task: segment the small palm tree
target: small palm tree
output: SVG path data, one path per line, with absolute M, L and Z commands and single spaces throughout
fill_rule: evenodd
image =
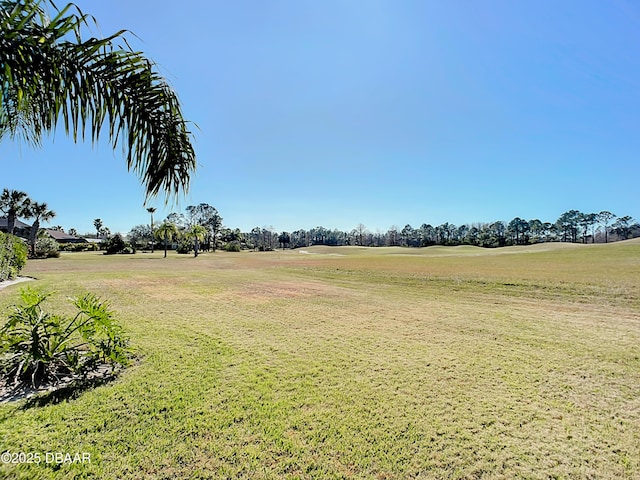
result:
M 199 246 L 201 241 L 203 241 L 207 234 L 207 229 L 201 225 L 195 224 L 188 228 L 185 234 L 186 238 L 193 240 L 194 244 L 194 257 L 197 257 L 199 252 Z
M 102 231 L 103 227 L 103 223 L 101 219 L 97 218 L 93 220 L 93 225 L 96 230 L 97 237 L 98 241 L 100 237 L 100 232 Z
M 150 222 L 151 228 L 151 253 L 154 253 L 154 225 L 153 214 L 156 210 L 156 208 L 152 207 L 150 207 L 146 210 L 150 213 L 151 217 L 151 224 Z
M 31 255 L 35 257 L 36 251 L 36 242 L 37 236 L 40 226 L 40 222 L 48 222 L 56 216 L 55 212 L 49 209 L 46 203 L 33 202 L 29 207 L 27 216 L 34 219 L 31 229 L 30 236 Z
M 173 222 L 164 221 L 158 228 L 155 232 L 156 238 L 164 240 L 164 258 L 168 257 L 167 256 L 168 242 L 177 239 L 179 235 L 179 231 L 177 226 Z
M 28 216 L 29 208 L 31 202 L 26 193 L 21 191 L 13 190 L 9 190 L 5 188 L 0 198 L 0 211 L 7 215 L 7 233 L 12 234 L 14 233 L 16 219 L 21 216 L 24 217 Z

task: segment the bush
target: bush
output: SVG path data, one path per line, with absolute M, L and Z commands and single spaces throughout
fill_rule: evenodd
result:
M 43 312 L 42 304 L 50 294 L 43 294 L 29 288 L 20 290 L 22 305 L 16 305 L 13 312 L 0 332 L 0 370 L 6 379 L 13 380 L 16 385 L 29 383 L 36 388 L 44 381 L 55 381 L 70 374 L 85 375 L 104 364 L 112 365 L 112 372 L 116 365 L 128 365 L 128 339 L 124 336 L 122 328 L 114 321 L 108 303 L 100 301 L 96 296 L 89 294 L 71 300 L 79 312 L 73 317 L 66 317 Z
M 99 251 L 99 246 L 94 243 L 84 242 L 82 243 L 65 243 L 59 245 L 59 250 L 69 252 L 95 251 Z
M 241 250 L 240 243 L 237 241 L 227 242 L 223 247 L 223 250 L 229 252 L 240 252 Z
M 185 239 L 183 239 L 179 241 L 179 242 L 176 249 L 176 252 L 180 254 L 186 254 L 190 253 L 193 249 L 193 242 L 189 240 Z
M 58 258 L 60 254 L 59 253 L 59 248 L 58 244 L 55 240 L 51 238 L 41 237 L 36 240 L 35 253 L 34 258 Z
M 115 235 L 107 240 L 104 244 L 105 254 L 115 254 L 120 253 L 126 248 L 126 244 L 122 238 L 119 234 L 115 234 Z
M 28 250 L 26 244 L 18 237 L 0 232 L 0 282 L 17 276 L 26 263 Z

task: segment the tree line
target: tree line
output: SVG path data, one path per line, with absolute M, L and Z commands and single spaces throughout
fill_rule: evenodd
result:
M 544 242 L 605 243 L 614 240 L 625 240 L 640 235 L 640 225 L 630 216 L 619 217 L 608 211 L 586 214 L 573 209 L 564 213 L 554 222 L 543 222 L 539 219 L 527 220 L 517 217 L 508 222 L 500 221 L 457 225 L 447 222 L 436 226 L 425 223 L 416 228 L 408 224 L 401 228 L 393 226 L 386 231 L 370 231 L 364 224 L 359 224 L 353 229 L 349 231 L 330 229 L 320 226 L 307 230 L 301 229 L 290 232 L 275 233 L 264 228 L 256 227 L 246 235 L 252 244 L 267 248 L 283 247 L 296 248 L 314 245 L 351 245 L 373 247 L 388 246 L 421 247 L 436 245 L 470 245 L 490 248 L 514 245 L 525 245 Z
M 268 250 L 279 248 L 300 248 L 314 245 L 379 247 L 386 246 L 421 247 L 436 245 L 471 245 L 489 248 L 547 242 L 604 243 L 640 236 L 640 226 L 630 215 L 618 216 L 608 211 L 596 213 L 584 213 L 577 210 L 570 210 L 564 213 L 554 222 L 544 222 L 538 219 L 527 220 L 517 217 L 508 222 L 502 221 L 456 225 L 448 222 L 435 226 L 425 223 L 416 228 L 408 224 L 401 228 L 393 226 L 386 231 L 370 231 L 363 223 L 348 231 L 321 227 L 279 232 L 270 227 L 256 227 L 246 232 L 224 226 L 220 214 L 214 207 L 204 203 L 187 207 L 185 214 L 171 213 L 155 232 L 150 225 L 138 225 L 130 231 L 128 236 L 131 242 L 151 242 L 154 238 L 177 243 L 178 250 L 214 250 L 221 248 L 231 251 L 238 251 L 243 249 Z M 194 235 L 193 231 L 196 226 L 202 227 L 200 235 Z
M 154 224 L 155 207 L 146 208 L 151 217 L 151 223 L 138 225 L 131 229 L 125 239 L 119 234 L 112 235 L 100 218 L 94 219 L 95 237 L 103 241 L 103 246 L 107 253 L 133 253 L 139 248 L 153 250 L 158 245 L 166 251 L 174 248 L 180 253 L 192 253 L 196 256 L 202 251 L 221 249 L 228 251 L 253 250 L 266 251 L 278 248 L 300 248 L 314 245 L 379 247 L 384 246 L 423 247 L 435 245 L 471 245 L 489 248 L 547 242 L 604 243 L 640 236 L 640 226 L 630 215 L 618 216 L 608 211 L 585 213 L 575 210 L 566 211 L 554 222 L 543 222 L 538 219 L 527 220 L 517 217 L 508 222 L 502 221 L 456 225 L 448 222 L 435 226 L 425 223 L 416 228 L 408 224 L 401 228 L 393 226 L 386 231 L 370 231 L 363 223 L 348 231 L 322 227 L 279 232 L 270 227 L 255 227 L 247 232 L 224 226 L 222 217 L 216 208 L 206 203 L 186 207 L 184 213 L 171 213 L 158 225 Z M 46 204 L 32 201 L 25 192 L 5 189 L 0 197 L 0 211 L 6 216 L 8 233 L 15 233 L 17 218 L 32 219 L 34 224 L 22 235 L 27 237 L 31 256 L 37 256 L 37 245 L 40 223 L 52 220 L 56 215 Z M 77 231 L 72 227 L 68 234 L 77 235 Z M 59 226 L 52 229 L 64 230 Z
M 193 252 L 196 257 L 201 250 L 214 251 L 224 243 L 225 248 L 240 251 L 240 243 L 236 246 L 232 242 L 240 240 L 241 236 L 239 230 L 233 230 L 223 227 L 222 218 L 216 208 L 206 203 L 188 206 L 184 213 L 171 213 L 158 227 L 154 228 L 153 214 L 156 210 L 152 207 L 147 209 L 151 216 L 151 224 L 143 224 L 133 227 L 127 235 L 131 246 L 146 246 L 153 251 L 156 241 L 160 241 L 166 254 L 169 248 L 175 246 L 178 253 L 186 253 Z

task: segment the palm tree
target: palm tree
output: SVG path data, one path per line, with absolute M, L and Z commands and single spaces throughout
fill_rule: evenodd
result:
M 55 212 L 49 209 L 47 204 L 35 202 L 30 205 L 28 217 L 34 219 L 31 229 L 30 236 L 31 255 L 35 257 L 36 251 L 36 242 L 37 236 L 40 226 L 40 222 L 48 222 L 56 216 Z
M 93 222 L 93 225 L 96 230 L 97 236 L 98 241 L 100 237 L 100 232 L 102 231 L 103 227 L 103 223 L 101 219 L 100 218 L 96 218 Z
M 154 227 L 153 214 L 156 210 L 156 208 L 152 207 L 150 207 L 146 210 L 150 213 L 151 217 L 151 238 L 152 236 L 151 245 L 151 253 L 154 253 Z
M 168 221 L 164 221 L 158 228 L 155 232 L 156 238 L 164 240 L 164 258 L 168 257 L 167 256 L 168 242 L 178 238 L 179 232 L 177 226 L 173 223 Z
M 20 216 L 28 216 L 29 206 L 31 202 L 26 193 L 21 191 L 13 190 L 9 190 L 5 188 L 0 198 L 0 211 L 7 215 L 7 233 L 12 234 L 14 233 L 16 219 Z
M 187 190 L 190 176 L 197 164 L 189 132 L 176 94 L 142 54 L 130 48 L 122 30 L 101 40 L 84 33 L 93 18 L 71 3 L 59 10 L 52 0 L 0 0 L 0 55 L 2 66 L 0 70 L 0 139 L 7 134 L 14 138 L 21 136 L 34 145 L 40 145 L 43 133 L 54 131 L 60 122 L 75 141 L 80 136 L 84 139 L 86 126 L 94 143 L 105 130 L 114 148 L 119 145 L 124 147 L 128 168 L 139 176 L 146 189 L 147 199 L 163 191 L 168 195 Z
M 194 257 L 198 257 L 199 245 L 202 240 L 203 241 L 207 234 L 207 229 L 200 225 L 196 224 L 189 227 L 185 233 L 186 238 L 193 240 L 194 244 Z

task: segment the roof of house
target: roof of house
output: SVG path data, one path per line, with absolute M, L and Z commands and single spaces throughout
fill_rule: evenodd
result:
M 15 223 L 15 228 L 28 228 L 31 226 L 30 225 L 23 222 L 16 218 Z M 8 218 L 6 217 L 0 217 L 0 228 L 4 228 L 6 231 L 8 224 Z
M 65 232 L 58 230 L 45 229 L 46 233 L 52 238 L 57 241 L 62 242 L 82 242 L 86 241 L 85 239 L 65 233 Z

